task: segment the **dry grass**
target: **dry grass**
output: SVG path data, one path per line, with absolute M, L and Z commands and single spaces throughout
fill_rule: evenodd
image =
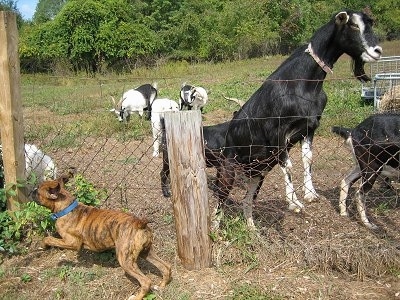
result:
M 385 92 L 380 101 L 379 108 L 380 111 L 387 111 L 400 110 L 400 86 L 394 86 Z

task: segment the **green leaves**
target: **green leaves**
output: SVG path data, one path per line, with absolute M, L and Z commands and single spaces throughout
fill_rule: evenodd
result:
M 20 51 L 22 62 L 25 60 L 36 61 L 38 65 L 55 62 L 66 58 L 75 71 L 99 72 L 104 65 L 110 68 L 145 61 L 150 64 L 161 57 L 167 57 L 174 60 L 201 61 L 218 61 L 249 58 L 278 53 L 287 54 L 310 38 L 313 32 L 328 20 L 341 7 L 348 7 L 354 9 L 363 9 L 365 5 L 364 1 L 357 0 L 349 1 L 336 0 L 330 1 L 288 0 L 279 2 L 268 0 L 243 1 L 239 0 L 220 1 L 214 0 L 74 0 L 40 0 L 33 23 L 25 25 L 21 31 Z M 382 35 L 400 36 L 400 19 L 399 9 L 393 1 L 378 0 L 371 8 L 374 13 Z

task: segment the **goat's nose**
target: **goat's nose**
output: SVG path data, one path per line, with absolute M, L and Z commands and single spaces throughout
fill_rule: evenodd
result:
M 378 46 L 375 46 L 374 48 L 374 52 L 378 54 L 379 56 L 382 55 L 382 50 L 383 52 L 382 47 Z

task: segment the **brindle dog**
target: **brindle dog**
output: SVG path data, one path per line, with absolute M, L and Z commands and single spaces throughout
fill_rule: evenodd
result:
M 149 292 L 151 285 L 151 280 L 141 272 L 137 264 L 137 257 L 142 257 L 158 268 L 162 274 L 161 287 L 165 287 L 171 279 L 171 266 L 159 258 L 152 248 L 153 235 L 151 230 L 147 225 L 147 221 L 136 217 L 130 214 L 117 211 L 97 208 L 78 203 L 74 196 L 65 189 L 64 185 L 72 175 L 63 176 L 55 180 L 44 181 L 35 192 L 35 201 L 39 204 L 48 208 L 52 211 L 51 217 L 56 221 L 55 226 L 61 238 L 49 236 L 43 239 L 44 246 L 51 246 L 75 250 L 86 249 L 99 252 L 115 248 L 117 260 L 126 274 L 138 280 L 141 286 L 139 293 L 135 296 L 130 296 L 128 300 L 141 300 Z

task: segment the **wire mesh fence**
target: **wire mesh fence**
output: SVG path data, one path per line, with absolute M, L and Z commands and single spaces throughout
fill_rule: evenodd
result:
M 127 80 L 94 79 L 53 77 L 46 76 L 46 81 L 41 78 L 35 78 L 23 85 L 25 142 L 36 147 L 51 158 L 57 168 L 58 176 L 64 173 L 73 166 L 98 188 L 104 190 L 107 195 L 102 204 L 105 207 L 129 209 L 145 213 L 148 209 L 152 210 L 156 201 L 169 201 L 164 198 L 161 190 L 160 173 L 162 166 L 162 156 L 156 157 L 152 155 L 154 141 L 152 135 L 151 122 L 134 114 L 130 122 L 119 122 L 115 114 L 109 110 L 114 107 L 110 97 L 118 98 L 123 92 L 144 82 L 159 81 L 159 96 L 178 100 L 181 78 L 158 79 L 134 78 L 131 83 Z M 313 183 L 320 198 L 329 201 L 337 212 L 341 181 L 354 165 L 350 150 L 343 145 L 343 140 L 330 132 L 330 126 L 354 118 L 349 111 L 347 116 L 322 115 L 321 128 L 317 133 L 313 145 Z M 267 175 L 260 189 L 259 195 L 254 203 L 254 214 L 259 215 L 258 222 L 269 224 L 274 217 L 264 219 L 257 212 L 257 208 L 264 205 L 276 212 L 287 209 L 285 182 L 283 173 L 279 166 L 275 166 Z M 203 115 L 204 125 L 218 124 L 231 119 L 233 111 L 238 109 L 238 105 L 225 99 L 225 95 L 213 93 L 208 104 L 211 108 L 217 101 L 225 109 L 221 114 L 221 109 L 206 109 Z M 397 206 L 397 180 L 391 181 L 395 188 L 387 189 L 380 178 L 368 199 L 369 207 L 393 208 Z M 304 195 L 304 170 L 300 145 L 295 145 L 290 152 L 290 158 L 293 165 L 292 178 L 296 195 L 301 201 Z M 239 171 L 230 195 L 239 205 L 246 193 L 246 181 Z M 215 187 L 216 173 L 215 168 L 207 168 L 209 179 L 209 197 L 212 205 L 216 206 Z M 241 95 L 244 84 L 246 89 L 253 89 L 260 84 L 258 80 L 251 80 L 232 85 L 237 89 L 229 92 L 234 95 Z M 355 198 L 350 195 L 349 201 Z
M 380 228 L 376 234 L 361 225 L 355 203 L 355 192 L 360 184 L 358 180 L 351 189 L 348 199 L 349 218 L 340 217 L 339 208 L 340 185 L 343 179 L 355 165 L 350 150 L 344 143 L 344 139 L 331 132 L 330 127 L 334 125 L 348 126 L 366 118 L 348 110 L 340 115 L 331 114 L 328 108 L 322 117 L 320 126 L 313 141 L 312 178 L 319 199 L 311 203 L 304 200 L 304 179 L 303 154 L 300 144 L 294 145 L 289 154 L 292 165 L 292 179 L 295 193 L 304 206 L 304 210 L 296 214 L 288 209 L 284 174 L 278 164 L 266 175 L 257 198 L 253 203 L 253 219 L 259 235 L 249 246 L 263 263 L 263 268 L 273 268 L 277 265 L 303 266 L 329 272 L 333 270 L 359 277 L 379 275 L 387 271 L 387 266 L 398 266 L 400 238 L 398 230 L 400 223 L 398 204 L 399 179 L 391 179 L 392 188 L 388 188 L 385 176 L 380 176 L 366 198 L 368 218 Z M 72 166 L 106 196 L 101 199 L 101 207 L 125 210 L 150 219 L 153 230 L 158 234 L 157 245 L 170 260 L 174 260 L 176 235 L 171 198 L 164 197 L 161 186 L 162 155 L 154 158 L 151 122 L 134 114 L 129 122 L 119 122 L 114 112 L 109 112 L 113 105 L 110 96 L 118 97 L 125 90 L 153 80 L 142 78 L 131 81 L 92 80 L 77 82 L 64 82 L 62 78 L 54 78 L 45 82 L 41 79 L 23 84 L 25 143 L 35 146 L 51 158 L 57 169 L 57 175 L 62 175 Z M 204 125 L 220 124 L 231 119 L 238 105 L 225 99 L 226 95 L 244 99 L 243 90 L 253 90 L 260 84 L 260 80 L 248 80 L 239 84 L 235 81 L 222 92 L 213 91 L 202 115 Z M 238 170 L 230 196 L 232 203 L 223 206 L 224 215 L 234 221 L 243 215 L 243 199 L 246 194 L 248 178 Z M 215 240 L 213 246 L 214 263 L 218 265 L 250 263 L 241 251 L 235 251 L 223 241 Z M 212 221 L 218 202 L 216 192 L 217 172 L 215 167 L 207 167 L 206 171 L 208 182 L 207 190 Z M 173 81 L 159 80 L 159 96 L 177 100 L 182 79 L 178 78 Z M 220 235 L 229 231 L 227 222 L 225 218 L 220 224 Z M 333 101 L 340 101 L 348 95 L 339 93 Z M 359 89 L 354 89 L 354 93 L 359 95 Z
M 29 104 L 24 110 L 25 124 L 25 140 L 27 144 L 32 144 L 52 158 L 59 175 L 74 167 L 98 188 L 104 190 L 107 196 L 102 203 L 103 207 L 120 208 L 138 211 L 143 213 L 159 201 L 166 201 L 161 193 L 160 173 L 162 166 L 162 157 L 153 157 L 153 140 L 150 122 L 134 114 L 129 123 L 120 123 L 114 114 L 108 110 L 112 107 L 111 95 L 117 95 L 129 87 L 125 82 L 116 87 L 113 83 L 99 82 L 95 84 L 85 84 L 69 86 L 61 85 L 31 85 L 23 92 Z M 315 137 L 313 147 L 313 182 L 320 199 L 328 200 L 337 211 L 341 180 L 354 164 L 350 150 L 343 145 L 343 140 L 325 130 Z M 271 216 L 265 220 L 257 212 L 257 207 L 265 206 L 277 213 L 282 210 L 287 210 L 285 183 L 283 171 L 276 165 L 267 175 L 255 203 L 254 215 L 259 215 L 259 222 L 268 224 L 275 218 Z M 294 190 L 300 200 L 304 197 L 304 170 L 300 145 L 295 145 L 290 152 Z M 386 207 L 393 208 L 397 206 L 397 189 L 380 188 L 379 179 L 375 189 L 370 193 L 369 202 L 371 208 Z M 240 205 L 246 191 L 246 179 L 238 173 L 234 188 L 229 195 Z M 231 113 L 227 112 L 222 118 L 211 111 L 203 114 L 206 123 L 211 124 L 221 123 L 231 118 Z M 210 181 L 209 198 L 214 206 L 217 200 L 214 194 L 216 185 L 211 183 L 216 179 L 216 170 L 208 167 L 207 171 Z M 331 124 L 335 122 L 336 117 L 323 116 L 322 123 Z M 178 95 L 179 87 L 170 87 L 173 91 L 168 93 Z M 397 181 L 392 181 L 396 187 Z

